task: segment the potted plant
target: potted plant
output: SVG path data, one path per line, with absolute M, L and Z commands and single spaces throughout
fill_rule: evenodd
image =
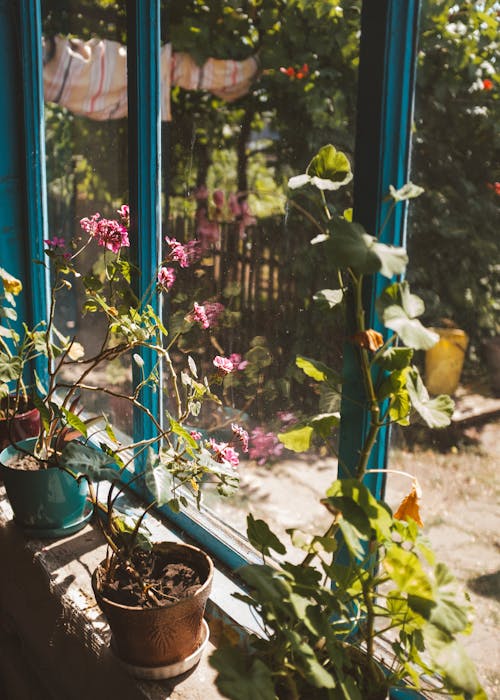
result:
M 26 331 L 15 361 L 13 352 L 8 357 L 21 378 L 24 367 L 36 355 L 45 359 L 48 378 L 47 386 L 37 377 L 33 399 L 41 414 L 41 430 L 36 438 L 11 444 L 0 456 L 2 471 L 13 502 L 9 473 L 63 475 L 102 517 L 98 521 L 109 549 L 106 557 L 91 577 L 96 597 L 111 626 L 116 653 L 134 674 L 149 678 L 176 675 L 197 661 L 208 640 L 208 627 L 202 618 L 212 582 L 213 565 L 209 557 L 197 547 L 177 542 L 150 543 L 141 527 L 148 511 L 155 505 L 164 505 L 177 512 L 192 497 L 194 504 L 200 505 L 202 483 L 207 477 L 223 496 L 232 492 L 238 484 L 236 443 L 248 450 L 248 434 L 233 422 L 229 441 L 221 442 L 185 427 L 199 413 L 203 401 L 220 402 L 206 378 L 201 378 L 192 356 L 181 367 L 179 341 L 197 325 L 206 330 L 212 325 L 207 308 L 195 301 L 174 330 L 167 331 L 149 303 L 150 295 L 170 292 L 180 268 L 186 267 L 196 260 L 195 242 L 183 244 L 167 238 L 169 250 L 149 288 L 147 299 L 137 300 L 130 285 L 131 267 L 121 256 L 121 250 L 128 242 L 125 222 L 103 219 L 97 214 L 80 222 L 88 237 L 70 253 L 59 238 L 49 241 L 47 252 L 54 266 L 50 314 L 47 326 Z M 58 296 L 61 289 L 81 281 L 85 291 L 84 310 L 92 314 L 100 310 L 106 324 L 101 348 L 90 357 L 85 357 L 75 338 L 66 338 L 53 326 Z M 105 417 L 86 419 L 79 411 L 78 395 L 83 391 L 109 395 L 144 413 L 152 425 L 152 437 L 141 437 L 135 443 L 117 436 Z M 151 373 L 145 373 L 139 354 L 132 355 L 143 376 L 133 391 L 100 384 L 94 377 L 95 370 L 141 346 L 146 346 L 157 360 Z M 125 485 L 143 486 L 147 505 L 134 522 L 119 512 L 117 504 Z M 143 388 L 156 385 L 161 364 L 169 394 L 164 417 L 154 415 L 141 400 Z M 83 248 L 96 242 L 104 246 L 106 255 L 99 268 L 105 272 L 81 276 L 74 265 Z M 72 527 L 50 523 L 30 528 L 38 535 L 66 534 Z M 53 484 L 47 487 L 47 501 L 57 495 L 67 509 L 74 500 L 72 494 Z M 217 355 L 211 362 L 217 382 L 231 369 L 228 359 Z M 36 462 L 36 470 L 17 469 L 7 463 L 16 452 L 22 461 Z M 35 514 L 27 507 L 22 511 L 14 501 L 16 519 L 29 525 Z M 135 476 L 130 467 L 147 455 L 144 470 Z M 30 505 L 38 517 L 45 515 L 44 508 L 32 497 Z M 108 493 L 102 497 L 102 481 L 108 482 Z
M 134 445 L 120 445 L 111 432 L 112 443 L 100 443 L 100 450 L 81 441 L 67 444 L 63 451 L 64 464 L 88 480 L 91 499 L 101 515 L 99 524 L 108 547 L 107 556 L 92 574 L 92 584 L 97 603 L 107 618 L 113 635 L 113 648 L 132 675 L 148 679 L 168 678 L 186 671 L 198 661 L 208 641 L 208 628 L 203 616 L 213 579 L 213 563 L 206 553 L 194 546 L 180 542 L 152 542 L 142 526 L 148 511 L 154 506 L 165 505 L 175 513 L 190 500 L 200 506 L 203 481 L 208 477 L 221 495 L 228 496 L 238 485 L 237 465 L 240 457 L 233 445 L 237 443 L 244 451 L 248 449 L 248 434 L 233 423 L 231 443 L 220 443 L 184 426 L 193 412 L 197 413 L 200 401 L 215 400 L 207 380 L 200 381 L 194 361 L 190 358 L 180 380 L 172 362 L 168 361 L 176 400 L 166 412 L 164 429 L 155 421 L 158 432 L 153 439 Z M 142 493 L 149 497 L 147 504 L 135 518 L 122 515 L 115 505 L 123 491 L 132 482 L 143 485 Z M 147 447 L 147 457 L 144 470 L 124 480 L 129 466 Z M 102 481 L 109 482 L 106 498 L 100 497 L 99 486 Z M 136 399 L 133 406 L 149 413 Z M 122 459 L 124 450 L 132 455 L 126 460 Z
M 17 441 L 37 435 L 40 427 L 39 411 L 30 402 L 27 389 L 24 383 L 22 374 L 19 370 L 19 345 L 20 338 L 13 327 L 7 327 L 2 325 L 0 333 L 0 451 L 13 441 Z M 16 322 L 17 318 L 15 297 L 22 291 L 22 283 L 4 269 L 0 267 L 0 280 L 2 284 L 0 291 L 0 317 Z M 17 386 L 12 393 L 10 384 L 13 380 Z
M 315 295 L 329 308 L 337 306 L 348 293 L 353 302 L 355 327 L 349 339 L 354 346 L 365 393 L 364 400 L 370 419 L 366 437 L 350 478 L 335 480 L 321 502 L 333 516 L 327 530 L 309 538 L 290 530 L 293 543 L 307 550 L 301 564 L 266 559 L 273 551 L 285 557 L 288 550 L 263 521 L 248 517 L 248 539 L 262 554 L 263 564 L 243 567 L 241 574 L 250 591 L 242 597 L 262 620 L 263 635 L 251 635 L 245 647 L 221 647 L 210 658 L 218 673 L 217 686 L 226 697 L 237 699 L 258 695 L 264 700 L 304 698 L 346 700 L 384 700 L 390 689 L 401 686 L 418 691 L 424 684 L 421 674 L 437 679 L 438 690 L 460 698 L 485 698 L 473 666 L 460 646 L 456 636 L 470 629 L 468 605 L 460 599 L 447 568 L 438 562 L 418 531 L 421 524 L 418 508 L 419 487 L 417 483 L 394 514 L 386 504 L 376 499 L 362 482 L 368 471 L 386 471 L 381 464 L 368 470 L 370 457 L 380 430 L 391 423 L 406 425 L 417 415 L 433 428 L 449 425 L 454 403 L 445 395 L 430 399 L 417 367 L 412 362 L 414 350 L 430 348 L 439 339 L 418 321 L 424 305 L 404 281 L 390 282 L 377 301 L 377 312 L 388 337 L 366 326 L 363 299 L 363 277 L 378 272 L 389 279 L 403 273 L 408 259 L 404 249 L 383 244 L 327 201 L 326 192 L 335 191 L 353 178 L 347 157 L 330 145 L 321 149 L 308 166 L 306 173 L 290 180 L 290 188 L 308 187 L 306 203 L 291 200 L 316 230 L 312 244 L 322 246 L 338 276 L 336 285 Z M 339 413 L 324 411 L 305 419 L 278 436 L 285 446 L 296 451 L 308 450 L 314 439 L 326 439 L 339 421 Z M 321 362 L 299 356 L 296 363 L 309 378 L 338 392 L 342 377 Z M 399 190 L 391 187 L 392 205 L 420 194 L 422 190 L 410 183 Z M 386 640 L 390 651 L 379 668 L 380 640 Z M 307 208 L 311 202 L 320 206 L 314 216 Z
M 97 214 L 80 222 L 85 237 L 68 243 L 58 236 L 46 241 L 46 255 L 51 264 L 51 281 L 48 319 L 31 328 L 24 324 L 22 336 L 18 335 L 12 325 L 16 313 L 11 281 L 3 275 L 5 300 L 11 312 L 3 315 L 2 335 L 3 341 L 0 357 L 2 374 L 14 387 L 10 395 L 12 406 L 20 405 L 25 391 L 23 377 L 36 359 L 38 366 L 34 383 L 28 395 L 40 416 L 40 425 L 35 438 L 18 442 L 15 431 L 9 430 L 11 444 L 0 453 L 0 468 L 16 521 L 30 533 L 48 537 L 68 534 L 82 527 L 92 515 L 86 481 L 78 478 L 63 460 L 64 446 L 76 438 L 86 442 L 92 430 L 112 432 L 105 415 L 86 417 L 81 413 L 80 398 L 81 392 L 114 394 L 102 382 L 98 370 L 130 353 L 142 346 L 157 354 L 158 362 L 165 361 L 163 342 L 167 332 L 151 306 L 151 295 L 169 287 L 171 277 L 166 267 L 162 266 L 145 299 L 137 299 L 131 283 L 133 267 L 123 256 L 123 249 L 128 247 L 128 208 L 125 204 L 119 211 L 120 219 L 106 219 Z M 76 337 L 63 335 L 55 326 L 56 312 L 64 291 L 76 285 L 82 285 L 84 298 L 82 312 L 99 316 L 102 333 L 96 350 L 86 353 Z M 78 268 L 85 248 L 96 245 L 103 249 L 102 259 L 91 269 L 84 272 Z M 133 405 L 142 388 L 156 379 L 156 367 L 128 397 Z M 178 259 L 179 250 L 172 249 L 164 262 Z

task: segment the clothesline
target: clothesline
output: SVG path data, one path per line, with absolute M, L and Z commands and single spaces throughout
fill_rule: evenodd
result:
M 94 38 L 87 41 L 59 36 L 43 38 L 43 76 L 45 100 L 65 107 L 75 114 L 99 121 L 127 117 L 127 48 L 116 41 Z M 161 108 L 162 120 L 171 121 L 170 90 L 173 85 L 190 90 L 206 90 L 229 103 L 246 94 L 259 72 L 259 63 L 257 57 L 253 56 L 241 61 L 209 58 L 202 66 L 198 66 L 188 53 L 171 51 L 173 46 L 169 43 L 162 46 L 160 56 Z

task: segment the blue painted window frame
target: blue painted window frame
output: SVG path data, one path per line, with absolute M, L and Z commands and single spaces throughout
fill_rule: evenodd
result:
M 407 181 L 410 161 L 410 141 L 420 0 L 365 0 L 362 10 L 355 164 L 354 199 L 355 217 L 371 232 L 376 232 L 386 213 L 386 205 L 383 200 L 390 184 L 400 187 Z M 140 294 L 156 271 L 161 252 L 160 186 L 161 172 L 160 102 L 159 98 L 160 0 L 128 0 L 129 146 L 130 200 L 132 215 L 131 245 L 138 250 L 138 263 L 142 273 L 137 287 Z M 41 46 L 41 21 L 40 0 L 19 0 L 22 48 L 27 222 L 29 259 L 26 263 L 26 277 L 31 279 L 31 319 L 36 321 L 47 317 L 47 272 L 42 266 L 31 266 L 29 260 L 43 257 L 43 239 L 47 237 L 44 136 L 44 115 Z M 344 390 L 339 451 L 340 476 L 351 474 L 368 428 L 368 415 L 353 398 L 362 394 L 361 380 L 350 346 L 346 346 L 344 364 Z M 181 514 L 173 517 L 169 512 L 169 518 L 232 569 L 237 568 L 247 560 L 249 553 L 235 546 L 214 529 L 208 529 L 202 518 Z M 406 211 L 401 207 L 384 231 L 383 241 L 399 245 L 405 243 Z M 374 309 L 374 301 L 383 284 L 381 276 L 375 276 L 373 283 L 364 289 L 369 308 L 367 321 L 371 327 L 380 328 Z M 390 434 L 386 429 L 381 431 L 369 466 L 381 468 L 386 465 Z M 385 482 L 381 475 L 369 475 L 367 483 L 377 497 L 383 497 Z M 142 397 L 149 409 L 157 415 L 160 410 L 160 392 L 150 392 Z M 152 429 L 138 413 L 134 418 L 134 435 L 150 436 Z M 146 353 L 143 357 L 147 371 L 153 367 L 154 358 Z

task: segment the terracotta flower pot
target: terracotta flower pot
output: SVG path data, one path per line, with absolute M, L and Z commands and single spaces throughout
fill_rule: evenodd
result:
M 186 544 L 165 542 L 155 546 L 157 552 L 161 549 L 162 559 L 165 563 L 184 563 L 193 568 L 200 576 L 201 585 L 192 595 L 162 607 L 152 608 L 127 606 L 115 602 L 102 595 L 103 567 L 102 563 L 95 571 L 91 580 L 97 603 L 108 620 L 113 636 L 113 645 L 119 658 L 130 666 L 145 668 L 166 667 L 189 657 L 201 644 L 205 634 L 203 619 L 206 603 L 211 589 L 213 574 L 213 563 L 208 555 L 196 547 Z
M 26 405 L 21 408 L 21 410 L 9 419 L 0 419 L 0 451 L 13 442 L 18 442 L 38 435 L 40 428 L 40 415 L 38 409 Z M 5 398 L 0 404 L 0 409 L 7 410 L 7 401 Z

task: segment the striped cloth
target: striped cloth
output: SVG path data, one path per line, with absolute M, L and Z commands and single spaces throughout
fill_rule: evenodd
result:
M 85 42 L 78 39 L 56 36 L 43 40 L 43 75 L 45 100 L 65 107 L 75 114 L 98 120 L 118 119 L 127 116 L 127 48 L 117 42 L 95 38 Z M 227 101 L 232 101 L 246 94 L 259 71 L 259 65 L 256 56 L 241 61 L 225 60 L 210 58 L 200 67 L 188 53 L 172 52 L 171 43 L 161 47 L 160 66 L 162 120 L 171 120 L 170 89 L 173 84 L 189 90 L 206 90 Z

